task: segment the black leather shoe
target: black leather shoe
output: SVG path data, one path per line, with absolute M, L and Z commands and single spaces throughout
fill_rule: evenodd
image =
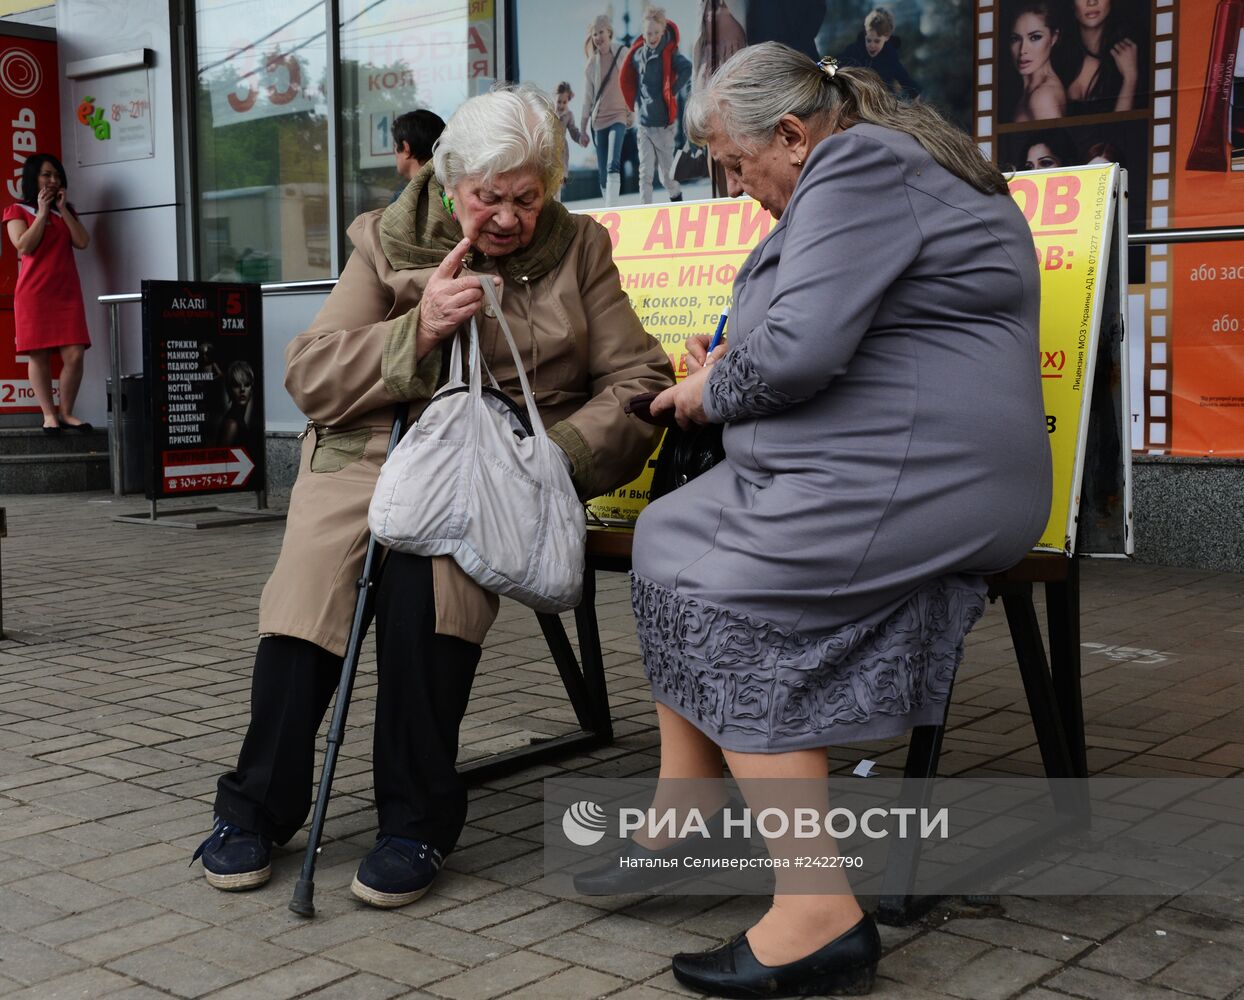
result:
M 694 833 L 665 847 L 650 850 L 630 839 L 624 848 L 607 863 L 600 867 L 573 875 L 573 886 L 580 895 L 617 895 L 649 892 L 677 885 L 693 879 L 711 879 L 714 870 L 690 867 L 681 863 L 684 857 L 746 857 L 751 855 L 751 841 L 739 834 L 728 838 L 723 835 L 722 813 L 718 814 L 708 821 L 710 836 Z
M 685 986 L 716 996 L 731 998 L 790 997 L 833 995 L 864 995 L 872 991 L 881 949 L 879 934 L 872 917 L 866 914 L 854 927 L 806 957 L 784 965 L 773 967 L 762 965 L 755 957 L 744 933 L 718 949 L 704 953 L 676 955 L 671 963 L 675 978 Z

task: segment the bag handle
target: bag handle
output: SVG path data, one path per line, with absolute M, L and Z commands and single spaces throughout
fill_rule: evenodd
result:
M 449 363 L 449 370 L 450 374 L 442 388 L 451 388 L 463 385 L 462 372 L 461 331 L 457 331 L 454 336 L 451 348 Z M 481 358 L 481 363 L 490 385 L 494 390 L 501 391 L 496 379 L 487 363 Z M 472 319 L 472 327 L 476 321 Z
M 491 275 L 480 275 L 479 279 L 489 306 L 493 311 L 508 345 L 516 367 L 531 425 L 536 436 L 547 436 L 526 375 L 524 363 L 500 304 Z M 476 320 L 471 318 L 471 393 L 478 395 L 482 392 L 480 374 L 481 361 Z

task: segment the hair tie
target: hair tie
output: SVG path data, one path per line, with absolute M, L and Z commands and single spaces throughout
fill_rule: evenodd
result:
M 817 62 L 817 66 L 825 75 L 830 80 L 834 80 L 839 67 L 837 59 L 831 56 L 828 56 L 821 59 Z

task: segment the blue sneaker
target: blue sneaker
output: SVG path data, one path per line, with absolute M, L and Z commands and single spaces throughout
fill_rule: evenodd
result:
M 209 884 L 221 890 L 234 891 L 255 888 L 263 885 L 269 880 L 271 872 L 270 860 L 271 842 L 268 838 L 241 829 L 216 817 L 212 832 L 200 845 L 192 857 L 191 864 L 201 857 L 206 878 Z
M 389 908 L 402 906 L 417 900 L 429 890 L 443 862 L 443 854 L 424 842 L 412 839 L 382 835 L 360 865 L 351 887 L 352 893 L 361 900 L 376 907 Z

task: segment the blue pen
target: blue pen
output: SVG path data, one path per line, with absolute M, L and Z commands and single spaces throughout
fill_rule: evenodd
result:
M 708 346 L 706 359 L 721 342 L 725 331 L 729 314 L 729 305 L 721 313 L 717 326 Z

